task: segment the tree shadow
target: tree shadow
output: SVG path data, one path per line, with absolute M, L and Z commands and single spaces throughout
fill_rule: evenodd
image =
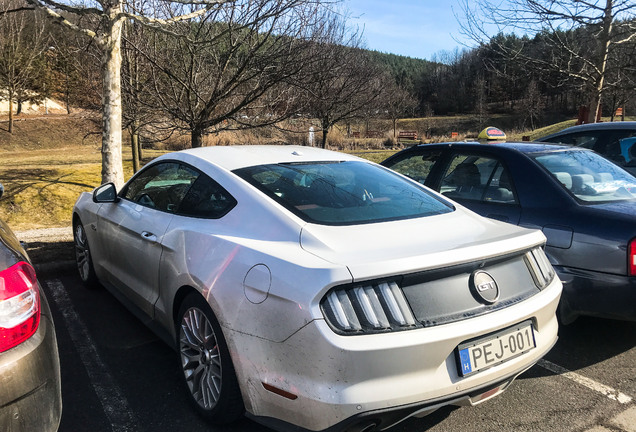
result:
M 71 173 L 60 175 L 57 170 L 49 169 L 34 168 L 32 169 L 11 169 L 4 172 L 0 181 L 4 186 L 5 190 L 2 199 L 9 200 L 30 189 L 37 191 L 38 196 L 44 197 L 44 193 L 52 186 L 64 185 L 89 189 L 93 189 L 95 185 L 75 181 L 67 180 Z
M 75 260 L 75 251 L 73 241 L 34 241 L 32 242 L 27 242 L 27 252 L 31 260 L 36 266 L 51 265 L 58 263 L 66 263 Z

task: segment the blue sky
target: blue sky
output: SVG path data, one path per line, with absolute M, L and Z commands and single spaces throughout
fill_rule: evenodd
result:
M 351 24 L 356 25 L 362 29 L 366 40 L 367 48 L 374 50 L 430 60 L 434 54 L 444 50 L 453 51 L 456 47 L 463 48 L 462 44 L 453 39 L 463 40 L 459 30 L 459 25 L 455 17 L 454 12 L 461 16 L 461 9 L 457 0 L 346 0 L 343 5 L 348 8 L 351 14 Z

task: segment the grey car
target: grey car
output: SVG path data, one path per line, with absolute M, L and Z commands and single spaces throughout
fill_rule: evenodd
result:
M 629 121 L 625 122 L 606 122 L 587 124 L 570 127 L 558 132 L 544 137 L 537 140 L 539 142 L 554 143 L 558 143 L 591 149 L 604 156 L 633 174 L 636 175 L 636 143 L 636 121 Z
M 60 422 L 62 409 L 60 367 L 55 329 L 48 303 L 36 276 L 32 265 L 23 247 L 5 222 L 0 219 L 0 431 L 23 432 L 40 432 L 57 431 Z M 4 189 L 0 184 L 0 197 Z

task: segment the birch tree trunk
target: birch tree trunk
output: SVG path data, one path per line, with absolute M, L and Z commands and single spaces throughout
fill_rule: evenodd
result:
M 11 135 L 13 131 L 13 93 L 9 92 L 8 100 L 9 104 L 9 114 L 8 127 L 8 131 Z
M 113 182 L 118 189 L 122 187 L 124 183 L 122 160 L 122 111 L 121 88 L 121 67 L 122 63 L 121 38 L 124 20 L 114 18 L 121 10 L 121 3 L 115 1 L 105 12 L 110 19 L 104 21 L 105 28 L 104 37 L 99 41 L 103 51 L 102 60 L 102 72 L 103 86 L 102 103 L 103 107 L 102 120 L 102 183 Z
M 142 7 L 140 12 L 129 0 L 98 0 L 91 3 L 92 7 L 82 5 L 74 6 L 70 3 L 57 0 L 25 0 L 31 5 L 41 10 L 52 20 L 67 29 L 78 32 L 96 41 L 102 53 L 101 71 L 102 79 L 102 183 L 113 182 L 119 189 L 124 182 L 122 159 L 122 116 L 121 77 L 122 55 L 121 49 L 122 33 L 125 20 L 133 20 L 147 26 L 161 26 L 172 23 L 197 19 L 216 7 L 235 2 L 237 0 L 168 0 L 160 3 L 183 5 L 187 13 L 166 18 L 163 11 L 156 11 L 157 16 L 153 16 L 154 11 L 150 8 Z M 83 17 L 90 17 L 89 21 L 102 20 L 98 30 L 87 28 L 75 23 L 76 19 L 68 20 L 67 13 Z
M 611 37 L 612 27 L 614 19 L 613 14 L 613 0 L 606 0 L 606 5 L 604 12 L 602 24 L 602 29 L 599 36 L 599 40 L 600 50 L 597 64 L 598 76 L 595 83 L 595 93 L 592 99 L 592 103 L 590 107 L 589 123 L 594 123 L 598 121 L 601 114 L 602 100 L 602 95 L 604 88 L 607 65 L 609 54 L 609 50 L 611 43 Z

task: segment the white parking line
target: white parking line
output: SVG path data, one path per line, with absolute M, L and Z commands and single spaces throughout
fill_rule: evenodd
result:
M 126 399 L 117 386 L 108 369 L 101 359 L 96 347 L 92 342 L 89 332 L 77 312 L 61 281 L 56 279 L 45 282 L 50 290 L 53 300 L 64 318 L 67 329 L 83 363 L 96 394 L 110 423 L 113 432 L 133 432 L 139 429 L 135 421 L 131 410 Z
M 541 359 L 537 364 L 545 369 L 572 380 L 579 384 L 604 395 L 610 399 L 617 401 L 622 404 L 629 404 L 633 398 L 610 387 L 578 374 L 544 359 Z

